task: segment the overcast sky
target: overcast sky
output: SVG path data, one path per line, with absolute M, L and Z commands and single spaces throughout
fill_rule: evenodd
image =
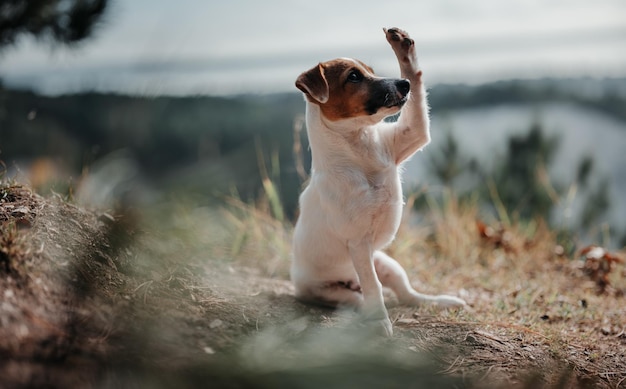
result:
M 610 77 L 626 77 L 626 0 L 506 0 L 352 1 L 326 0 L 208 1 L 186 0 L 111 0 L 107 15 L 94 36 L 76 48 L 54 48 L 27 38 L 0 53 L 0 76 L 7 85 L 31 87 L 41 92 L 53 94 L 91 89 L 144 94 L 225 94 L 247 92 L 295 91 L 293 83 L 298 74 L 320 61 L 342 56 L 356 57 L 372 65 L 379 74 L 397 75 L 397 65 L 381 31 L 383 26 L 396 26 L 406 29 L 416 41 L 421 63 L 429 83 L 462 82 L 475 83 L 500 79 L 579 76 Z

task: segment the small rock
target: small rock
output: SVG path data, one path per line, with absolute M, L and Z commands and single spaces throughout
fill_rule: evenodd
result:
M 16 213 L 26 214 L 24 215 L 29 214 L 29 209 L 25 206 L 21 206 L 19 207 L 14 209 L 13 211 L 14 215 Z
M 220 327 L 223 325 L 223 321 L 222 321 L 219 319 L 214 319 L 209 325 L 210 328 L 213 329 Z
M 601 329 L 601 333 L 604 335 L 610 335 L 612 332 L 610 327 L 602 327 Z

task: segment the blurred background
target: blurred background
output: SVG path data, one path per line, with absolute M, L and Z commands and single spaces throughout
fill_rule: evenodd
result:
M 305 101 L 293 85 L 298 74 L 321 61 L 343 56 L 361 59 L 383 76 L 397 76 L 397 63 L 385 40 L 382 27 L 398 26 L 408 31 L 415 40 L 430 95 L 433 143 L 407 163 L 404 178 L 406 192 L 441 198 L 452 194 L 480 206 L 495 218 L 547 219 L 555 229 L 572 232 L 578 240 L 594 240 L 613 247 L 626 245 L 626 4 L 623 0 L 517 1 L 476 0 L 402 1 L 306 1 L 296 0 L 215 2 L 140 0 L 129 2 L 109 0 L 5 1 L 0 5 L 0 156 L 6 177 L 30 183 L 39 192 L 55 191 L 96 207 L 141 206 L 183 198 L 213 206 L 233 196 L 252 203 L 268 195 L 268 180 L 280 198 L 281 216 L 294 220 L 299 192 L 309 167 L 308 145 L 302 122 Z M 414 202 L 418 211 L 427 201 Z

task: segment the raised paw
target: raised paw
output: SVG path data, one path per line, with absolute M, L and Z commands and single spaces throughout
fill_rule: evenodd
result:
M 403 49 L 407 50 L 414 45 L 414 41 L 409 37 L 408 33 L 403 30 L 396 28 L 391 28 L 389 29 L 384 29 L 387 39 L 392 46 L 392 47 L 397 46 L 398 42 Z
M 409 34 L 403 30 L 395 27 L 390 29 L 383 28 L 387 40 L 394 51 L 399 62 L 403 76 L 409 76 L 414 75 L 419 71 L 418 66 L 414 40 L 410 38 Z

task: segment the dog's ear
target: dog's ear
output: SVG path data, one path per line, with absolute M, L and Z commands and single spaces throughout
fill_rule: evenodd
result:
M 318 102 L 323 104 L 327 102 L 329 98 L 329 86 L 324 74 L 324 67 L 320 62 L 318 65 L 300 75 L 297 79 L 295 84 L 297 88 Z

